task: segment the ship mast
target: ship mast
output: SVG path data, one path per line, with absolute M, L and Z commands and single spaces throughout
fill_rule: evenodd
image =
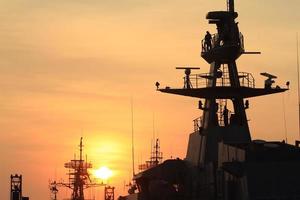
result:
M 210 174 L 215 170 L 215 174 L 211 176 L 202 183 L 205 188 L 207 194 L 215 194 L 217 186 L 216 179 L 216 170 L 218 165 L 219 159 L 218 155 L 219 151 L 218 147 L 221 144 L 246 145 L 251 143 L 251 138 L 246 111 L 249 107 L 249 98 L 278 93 L 284 92 L 288 88 L 273 87 L 274 79 L 278 77 L 265 72 L 260 74 L 266 77 L 264 88 L 256 88 L 255 80 L 251 73 L 238 71 L 236 61 L 242 54 L 260 54 L 260 52 L 246 52 L 244 46 L 244 38 L 242 34 L 239 30 L 237 19 L 238 15 L 234 8 L 234 0 L 227 0 L 227 11 L 212 11 L 207 14 L 206 18 L 210 24 L 216 24 L 217 33 L 212 34 L 207 31 L 205 37 L 202 41 L 201 57 L 210 65 L 209 73 L 195 74 L 191 71 L 197 67 L 182 67 L 178 69 L 185 69 L 184 83 L 182 88 L 172 88 L 168 87 L 157 90 L 166 93 L 199 98 L 199 109 L 202 110 L 202 116 L 194 121 L 194 132 L 190 134 L 187 154 L 185 160 L 194 165 L 202 169 L 204 174 Z M 204 105 L 201 99 L 205 100 Z M 159 83 L 155 85 L 159 87 Z M 209 199 L 216 199 L 214 197 Z
M 95 187 L 103 186 L 106 184 L 100 183 L 95 183 L 90 179 L 90 175 L 88 171 L 87 170 L 92 168 L 92 163 L 87 162 L 87 158 L 85 161 L 83 158 L 83 139 L 81 136 L 80 140 L 79 149 L 80 152 L 79 159 L 74 158 L 73 160 L 64 164 L 64 167 L 68 169 L 69 171 L 68 176 L 69 174 L 69 178 L 68 182 L 63 182 L 65 181 L 60 182 L 54 181 L 49 184 L 50 190 L 54 197 L 52 198 L 56 199 L 56 195 L 58 192 L 58 187 L 64 187 L 68 188 L 72 190 L 71 200 L 85 200 L 84 194 L 84 190 L 88 188 Z

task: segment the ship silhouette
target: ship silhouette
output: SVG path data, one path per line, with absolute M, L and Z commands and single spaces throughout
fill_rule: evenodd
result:
M 202 42 L 201 57 L 211 66 L 208 73 L 194 75 L 191 71 L 199 69 L 195 67 L 181 67 L 177 69 L 183 69 L 185 73 L 183 88 L 174 88 L 168 87 L 160 88 L 160 83 L 156 83 L 157 90 L 164 93 L 193 97 L 204 100 L 199 100 L 199 109 L 203 111 L 203 115 L 194 120 L 194 132 L 190 134 L 187 151 L 185 159 L 170 159 L 137 174 L 132 178 L 135 184 L 128 195 L 118 199 L 135 200 L 251 200 L 300 199 L 300 154 L 299 141 L 294 145 L 288 144 L 284 141 L 276 141 L 252 140 L 248 124 L 246 112 L 249 107 L 249 98 L 284 92 L 288 89 L 289 81 L 285 87 L 274 86 L 276 76 L 265 72 L 260 74 L 266 77 L 264 88 L 257 88 L 252 74 L 245 72 L 239 72 L 235 61 L 243 54 L 259 54 L 259 52 L 247 52 L 244 47 L 244 38 L 235 19 L 239 16 L 234 7 L 234 0 L 227 0 L 227 10 L 209 12 L 206 17 L 210 24 L 215 24 L 217 28 L 217 34 L 212 34 L 208 32 Z

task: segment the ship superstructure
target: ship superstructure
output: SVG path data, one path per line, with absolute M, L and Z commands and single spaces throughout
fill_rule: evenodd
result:
M 200 99 L 198 108 L 203 112 L 202 116 L 194 120 L 194 132 L 190 134 L 187 152 L 185 160 L 168 160 L 157 166 L 141 172 L 134 177 L 138 191 L 126 197 L 129 200 L 133 199 L 150 200 L 235 200 L 282 199 L 300 199 L 300 189 L 298 183 L 300 176 L 300 149 L 298 145 L 290 145 L 283 141 L 269 142 L 262 140 L 252 140 L 247 119 L 246 111 L 249 107 L 249 98 L 284 92 L 288 89 L 274 85 L 276 76 L 265 72 L 260 74 L 267 77 L 263 88 L 256 87 L 254 76 L 247 72 L 239 72 L 236 61 L 242 54 L 259 54 L 259 52 L 247 52 L 244 47 L 244 39 L 236 21 L 238 15 L 234 7 L 234 0 L 227 0 L 227 11 L 210 11 L 206 17 L 210 24 L 215 24 L 218 32 L 214 35 L 207 32 L 201 46 L 201 56 L 210 66 L 209 72 L 202 74 L 193 74 L 191 70 L 197 70 L 197 67 L 180 67 L 185 73 L 183 88 L 174 88 L 168 87 L 160 89 L 160 83 L 155 83 L 159 92 L 192 97 Z

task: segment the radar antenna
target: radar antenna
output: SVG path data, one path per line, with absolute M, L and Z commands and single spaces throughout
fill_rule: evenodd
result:
M 265 80 L 265 88 L 270 89 L 273 83 L 274 83 L 276 82 L 272 79 L 276 79 L 278 77 L 276 76 L 275 76 L 266 72 L 261 73 L 259 74 L 268 78 Z
M 198 67 L 176 67 L 176 69 L 184 69 L 185 71 L 184 85 L 184 89 L 191 89 L 192 87 L 192 85 L 190 79 L 191 71 L 194 70 L 201 69 Z

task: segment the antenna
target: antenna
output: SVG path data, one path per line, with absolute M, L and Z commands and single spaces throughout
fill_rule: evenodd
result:
M 152 122 L 152 126 L 153 132 L 151 141 L 151 145 L 150 150 L 152 156 L 153 151 L 153 147 L 156 146 L 154 144 L 157 138 L 158 138 L 158 134 L 156 133 L 155 126 L 155 114 L 153 111 Z
M 80 150 L 80 160 L 82 160 L 83 144 L 82 143 L 83 137 L 81 137 L 80 140 L 80 146 L 79 144 Z
M 287 130 L 286 116 L 285 103 L 284 94 L 282 94 L 283 111 L 284 125 L 285 137 L 286 143 L 288 143 Z
M 296 35 L 296 41 L 297 45 L 296 43 L 297 60 L 297 75 L 298 91 L 298 129 L 299 139 L 300 137 L 300 87 L 299 72 L 299 52 L 298 37 L 298 32 Z
M 234 0 L 227 0 L 227 11 L 230 12 L 234 12 Z
M 153 128 L 152 126 L 153 129 L 153 133 L 152 138 L 154 140 L 156 136 L 155 131 L 155 114 L 153 111 L 152 122 L 153 122 L 152 124 Z
M 262 72 L 264 73 L 260 73 L 260 75 L 264 76 L 271 79 L 275 79 L 278 77 L 276 76 L 266 72 Z
M 131 136 L 132 136 L 131 140 L 132 138 L 132 172 L 134 177 L 135 173 L 135 169 L 134 164 L 135 166 L 134 161 L 135 163 L 134 158 L 134 126 L 133 121 L 134 123 L 133 119 L 134 115 L 133 110 L 133 99 L 131 96 L 131 127 L 132 131 Z
M 270 89 L 272 88 L 272 84 L 276 82 L 272 79 L 276 79 L 278 77 L 276 76 L 275 76 L 266 72 L 261 73 L 259 74 L 268 78 L 265 80 L 265 89 Z
M 185 71 L 184 86 L 185 89 L 191 89 L 192 87 L 191 81 L 190 80 L 191 70 L 196 70 L 201 68 L 197 67 L 176 67 L 176 69 L 184 69 Z

